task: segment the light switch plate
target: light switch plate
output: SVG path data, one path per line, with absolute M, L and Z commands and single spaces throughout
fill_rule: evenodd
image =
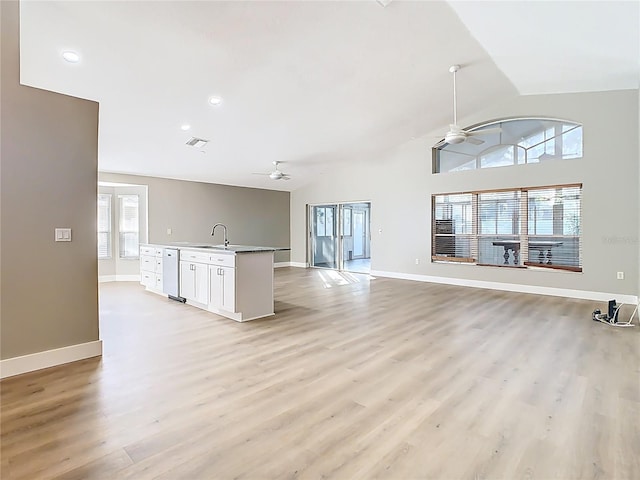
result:
M 58 242 L 71 242 L 71 228 L 56 228 L 55 231 L 55 241 Z

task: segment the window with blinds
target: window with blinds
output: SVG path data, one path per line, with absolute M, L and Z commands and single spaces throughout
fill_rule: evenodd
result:
M 139 257 L 139 199 L 138 195 L 118 195 L 119 203 L 119 254 L 120 258 L 134 259 Z
M 97 199 L 97 245 L 98 259 L 110 259 L 112 254 L 111 227 L 111 194 L 98 194 Z
M 433 214 L 432 233 L 432 261 L 461 262 L 474 263 L 478 265 L 506 266 L 520 268 L 535 267 L 577 271 L 582 271 L 581 228 L 581 202 L 582 184 L 536 187 L 491 191 L 434 195 L 432 199 Z

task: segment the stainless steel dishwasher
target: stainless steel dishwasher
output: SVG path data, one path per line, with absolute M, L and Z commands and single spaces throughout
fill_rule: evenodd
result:
M 163 292 L 167 294 L 170 299 L 184 303 L 187 299 L 180 297 L 179 293 L 179 249 L 169 248 L 165 248 L 163 255 Z

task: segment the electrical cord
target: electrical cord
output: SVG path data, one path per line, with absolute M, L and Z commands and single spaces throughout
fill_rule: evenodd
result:
M 621 303 L 617 307 L 612 317 L 610 319 L 607 314 L 602 314 L 599 310 L 595 310 L 592 316 L 593 320 L 601 322 L 611 326 L 622 327 L 631 327 L 635 326 L 632 322 L 633 318 L 638 312 L 638 310 L 640 303 L 636 304 L 636 306 L 628 321 L 626 322 L 613 322 L 612 320 L 616 318 L 619 310 L 625 304 Z

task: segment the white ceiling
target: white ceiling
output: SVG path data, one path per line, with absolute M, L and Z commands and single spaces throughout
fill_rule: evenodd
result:
M 451 77 L 447 67 L 456 62 L 464 67 L 458 74 L 458 109 L 460 118 L 517 94 L 638 88 L 640 73 L 638 43 L 639 2 L 408 2 L 396 0 L 385 7 L 373 0 L 356 2 L 110 2 L 21 2 L 21 77 L 24 84 L 100 101 L 99 170 L 293 191 L 321 174 L 331 172 L 341 163 L 372 158 L 378 152 L 435 130 L 445 131 L 451 120 Z M 294 177 L 289 181 L 274 181 L 251 172 L 268 172 L 274 160 L 282 161 L 281 169 Z M 192 135 L 211 140 L 203 153 L 184 145 Z M 77 64 L 67 64 L 60 55 L 66 49 L 77 51 L 83 60 Z M 207 101 L 212 94 L 224 98 L 221 106 L 211 107 Z M 184 122 L 193 126 L 188 133 L 179 128 Z

